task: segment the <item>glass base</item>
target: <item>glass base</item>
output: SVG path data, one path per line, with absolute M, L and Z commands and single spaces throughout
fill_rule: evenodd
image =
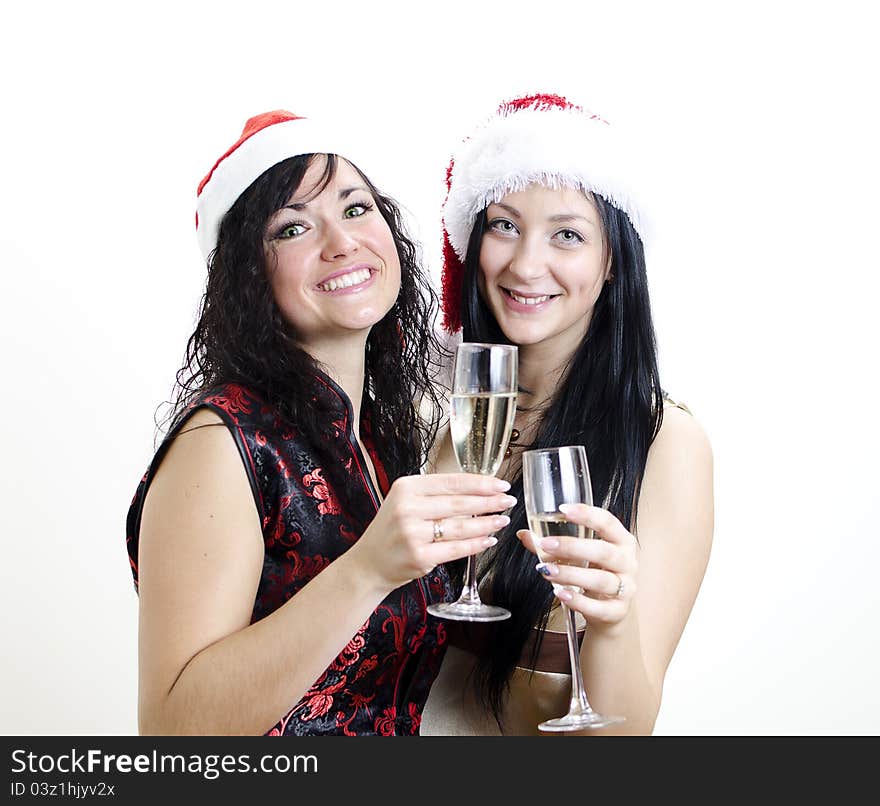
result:
M 481 603 L 475 604 L 464 602 L 454 602 L 428 605 L 427 611 L 437 617 L 452 620 L 482 622 L 488 622 L 504 620 L 510 617 L 512 613 L 504 608 Z
M 584 714 L 568 714 L 562 717 L 545 721 L 538 726 L 540 730 L 547 732 L 560 732 L 603 728 L 626 721 L 624 717 L 611 716 L 607 717 L 595 712 L 589 712 Z

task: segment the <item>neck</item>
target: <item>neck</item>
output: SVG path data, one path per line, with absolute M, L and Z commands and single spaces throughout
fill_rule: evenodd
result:
M 346 394 L 350 401 L 353 409 L 355 433 L 359 433 L 359 427 L 365 378 L 365 353 L 367 334 L 348 339 L 343 343 L 336 342 L 309 348 L 309 352 L 323 367 L 326 372 Z
M 529 391 L 524 402 L 530 408 L 548 403 L 557 389 L 563 373 L 572 355 L 568 354 L 561 358 L 558 351 L 550 344 L 543 342 L 535 345 L 520 346 L 518 350 L 518 377 L 520 388 Z

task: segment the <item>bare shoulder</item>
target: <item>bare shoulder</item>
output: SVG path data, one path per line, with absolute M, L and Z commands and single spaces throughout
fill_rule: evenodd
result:
M 204 448 L 225 443 L 231 440 L 226 424 L 216 412 L 208 408 L 200 408 L 189 417 L 180 429 L 169 451 L 178 446 L 187 445 L 191 448 Z
M 156 525 L 154 516 L 161 513 L 160 522 L 179 522 L 181 518 L 201 520 L 204 516 L 212 520 L 222 513 L 225 518 L 233 516 L 236 523 L 258 522 L 256 506 L 244 465 L 233 436 L 220 416 L 209 409 L 199 409 L 189 417 L 175 436 L 155 475 L 146 497 L 144 511 L 144 526 Z
M 658 531 L 667 535 L 674 534 L 677 540 L 689 539 L 697 543 L 710 544 L 714 522 L 713 457 L 710 442 L 706 432 L 692 414 L 680 408 L 669 406 L 664 410 L 662 425 L 650 448 L 639 498 L 638 526 L 641 534 L 647 535 Z
M 196 427 L 212 424 L 226 426 L 221 417 L 213 410 L 207 407 L 203 407 L 196 410 L 183 426 L 181 430 L 185 432 L 191 430 Z
M 640 535 L 646 537 L 646 544 L 654 539 L 669 546 L 678 542 L 680 550 L 688 543 L 691 550 L 711 545 L 714 520 L 714 477 L 712 449 L 708 437 L 700 424 L 688 411 L 675 407 L 666 407 L 662 425 L 650 448 L 640 492 L 637 521 Z
M 154 483 L 163 475 L 175 475 L 181 472 L 185 474 L 203 465 L 210 465 L 214 471 L 228 465 L 236 466 L 241 464 L 233 437 L 223 419 L 215 412 L 207 408 L 201 408 L 191 415 L 182 426 L 174 438 L 158 471 Z M 214 465 L 219 462 L 219 468 Z
M 708 435 L 695 417 L 689 412 L 676 406 L 668 406 L 664 409 L 661 427 L 652 444 L 648 456 L 648 469 L 652 465 L 669 463 L 678 464 L 682 462 L 696 464 L 706 464 L 711 468 L 712 460 L 712 450 Z

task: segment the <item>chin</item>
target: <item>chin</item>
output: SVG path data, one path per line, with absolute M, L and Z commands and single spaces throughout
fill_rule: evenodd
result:
M 512 344 L 520 346 L 530 346 L 540 343 L 546 339 L 548 335 L 545 331 L 538 332 L 532 327 L 526 328 L 507 325 L 500 325 L 500 329 L 504 335 Z
M 361 330 L 371 328 L 381 322 L 387 314 L 393 307 L 393 305 L 385 309 L 377 308 L 366 311 L 362 311 L 359 315 L 354 316 L 345 323 L 350 329 Z

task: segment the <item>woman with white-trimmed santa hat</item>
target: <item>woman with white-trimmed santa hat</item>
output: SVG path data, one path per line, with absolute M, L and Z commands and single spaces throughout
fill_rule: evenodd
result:
M 431 394 L 428 355 L 432 298 L 394 202 L 378 190 L 359 169 L 361 145 L 348 129 L 327 129 L 285 111 L 255 116 L 198 187 L 197 236 L 209 274 L 197 326 L 188 343 L 169 431 L 135 493 L 127 521 L 128 552 L 139 598 L 139 727 L 145 733 L 397 735 L 418 733 L 421 711 L 446 646 L 443 625 L 425 612 L 428 604 L 452 598 L 444 563 L 485 549 L 506 517 L 493 515 L 512 505 L 504 483 L 472 474 L 417 475 L 436 425 L 419 418 L 412 402 Z
M 520 388 L 511 447 L 498 475 L 512 482 L 511 494 L 519 499 L 497 544 L 478 558 L 481 596 L 512 611 L 511 619 L 489 625 L 450 626 L 450 647 L 424 712 L 423 734 L 537 734 L 539 722 L 565 714 L 571 694 L 571 678 L 560 600 L 578 614 L 587 631 L 579 652 L 590 704 L 600 713 L 626 717 L 622 723 L 593 733 L 651 733 L 659 710 L 665 673 L 693 606 L 708 561 L 713 533 L 712 456 L 706 435 L 684 406 L 672 402 L 661 389 L 643 249 L 650 230 L 634 154 L 609 123 L 558 95 L 536 94 L 505 102 L 457 151 L 447 173 L 448 194 L 444 207 L 443 324 L 454 340 L 517 344 Z M 544 562 L 536 563 L 533 534 L 528 532 L 522 497 L 521 458 L 523 450 L 564 445 L 586 446 L 596 507 L 576 506 L 566 517 L 593 530 L 597 540 L 553 539 L 543 545 Z M 450 439 L 441 430 L 430 466 L 440 473 L 456 467 Z

